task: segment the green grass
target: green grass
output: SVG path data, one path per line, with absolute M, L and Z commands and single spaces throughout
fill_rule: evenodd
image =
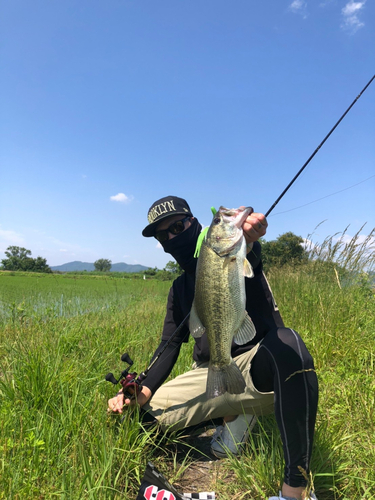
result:
M 375 499 L 375 385 L 374 372 L 375 350 L 375 307 L 374 292 L 366 280 L 357 280 L 340 288 L 333 268 L 316 263 L 300 269 L 290 269 L 287 273 L 275 269 L 270 279 L 287 326 L 292 326 L 300 332 L 314 358 L 320 386 L 320 398 L 312 465 L 319 498 Z
M 130 411 L 120 425 L 118 417 L 106 415 L 106 402 L 117 390 L 103 379 L 109 370 L 117 377 L 122 369 L 120 355 L 127 350 L 135 362 L 134 369 L 139 372 L 146 367 L 159 341 L 170 283 L 105 277 L 77 277 L 0 273 L 0 499 L 134 499 L 147 461 L 152 460 L 172 480 L 179 477 L 189 462 L 189 456 L 181 463 L 151 434 L 141 427 Z M 321 259 L 305 266 L 271 271 L 268 278 L 286 324 L 300 332 L 314 358 L 320 385 L 320 397 L 312 464 L 315 485 L 319 500 L 338 499 L 375 499 L 375 303 L 373 289 L 365 274 L 352 274 Z M 259 419 L 241 460 L 222 460 L 220 468 L 229 474 L 209 477 L 201 490 L 215 490 L 220 499 L 263 499 L 277 492 L 282 478 L 283 463 L 281 443 L 274 416 Z M 172 376 L 185 371 L 191 366 L 192 342 L 184 346 Z

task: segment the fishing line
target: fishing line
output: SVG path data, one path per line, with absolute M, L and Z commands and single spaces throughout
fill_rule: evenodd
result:
M 147 377 L 148 372 L 169 346 L 180 331 L 182 328 L 186 323 L 190 315 L 190 312 L 189 312 L 175 330 L 170 337 L 166 342 L 166 343 L 160 351 L 151 362 L 147 369 L 146 368 L 145 373 Z M 173 353 L 169 353 L 165 358 L 166 359 Z
M 279 202 L 306 167 L 315 155 L 333 132 L 346 115 L 369 86 L 375 78 L 375 75 L 374 75 L 348 108 L 330 131 L 312 154 L 298 172 L 274 203 L 266 213 L 265 216 L 267 217 Z M 150 369 L 165 351 L 173 341 L 177 334 L 186 323 L 190 315 L 190 311 L 171 336 L 163 347 L 158 355 L 154 359 L 146 370 L 146 376 Z M 351 188 L 345 188 L 343 191 Z M 325 197 L 332 196 L 333 195 L 329 195 Z M 292 209 L 288 211 L 295 210 L 296 209 Z M 171 353 L 166 356 L 168 357 Z
M 266 213 L 265 216 L 267 217 L 279 202 L 299 176 L 322 146 L 333 132 L 346 115 L 354 105 L 369 86 L 375 78 L 375 75 L 374 75 L 354 100 L 334 126 L 330 131 L 312 154 L 298 172 L 292 180 L 277 199 L 274 203 Z
M 325 196 L 300 206 L 271 215 L 271 217 L 274 216 L 282 214 L 299 209 L 327 198 L 333 196 L 342 192 L 348 190 L 365 182 L 374 177 L 375 177 L 375 175 L 372 175 L 366 179 L 357 183 L 353 185 Z

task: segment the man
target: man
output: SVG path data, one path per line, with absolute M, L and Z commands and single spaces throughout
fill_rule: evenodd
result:
M 256 336 L 250 343 L 240 346 L 233 343 L 231 353 L 246 380 L 245 393 L 237 395 L 226 394 L 208 401 L 205 394 L 209 355 L 209 350 L 206 335 L 195 340 L 194 354 L 195 368 L 163 385 L 177 360 L 182 343 L 188 341 L 189 333 L 187 321 L 152 367 L 137 399 L 137 403 L 164 428 L 176 430 L 218 418 L 223 418 L 223 425 L 217 428 L 211 446 L 212 453 L 221 458 L 229 454 L 239 455 L 257 417 L 274 411 L 282 439 L 285 460 L 284 481 L 280 495 L 268 500 L 305 500 L 306 482 L 300 468 L 308 474 L 318 400 L 318 385 L 313 361 L 303 341 L 295 331 L 285 327 L 262 269 L 260 237 L 264 236 L 268 224 L 263 214 L 252 212 L 243 225 L 248 252 L 247 257 L 254 270 L 254 278 L 245 278 L 246 300 L 246 309 L 256 328 Z M 152 359 L 162 350 L 168 340 L 190 311 L 194 296 L 196 260 L 194 254 L 197 240 L 202 228 L 185 200 L 175 196 L 168 196 L 155 202 L 148 211 L 148 224 L 141 233 L 147 237 L 155 237 L 161 244 L 166 252 L 172 255 L 185 272 L 173 282 L 169 294 L 161 342 Z M 107 403 L 110 411 L 122 413 L 123 406 L 136 403 L 124 398 L 121 392 Z

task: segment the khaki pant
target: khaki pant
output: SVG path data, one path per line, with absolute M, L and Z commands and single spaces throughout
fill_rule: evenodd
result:
M 246 384 L 245 393 L 234 395 L 226 393 L 219 397 L 207 400 L 205 392 L 208 368 L 208 363 L 203 363 L 194 369 L 177 377 L 161 386 L 155 393 L 149 403 L 143 407 L 157 419 L 163 428 L 176 430 L 201 423 L 208 420 L 227 416 L 233 416 L 245 413 L 259 416 L 268 414 L 273 412 L 274 404 L 274 392 L 262 393 L 255 389 L 250 374 L 251 362 L 258 348 L 259 344 L 247 352 L 234 358 L 244 377 Z

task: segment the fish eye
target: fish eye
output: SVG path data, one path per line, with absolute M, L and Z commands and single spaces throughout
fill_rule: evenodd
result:
M 214 224 L 219 224 L 220 222 L 220 218 L 216 217 L 218 218 L 214 218 L 213 220 Z

